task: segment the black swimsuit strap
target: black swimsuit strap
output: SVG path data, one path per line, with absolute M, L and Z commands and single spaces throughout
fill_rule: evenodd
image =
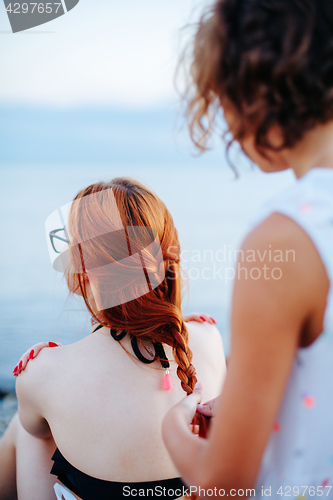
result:
M 160 362 L 163 368 L 168 369 L 170 368 L 170 364 L 165 352 L 163 345 L 159 342 L 156 342 L 154 343 L 156 356 L 160 359 Z
M 140 350 L 139 349 L 136 337 L 132 336 L 131 340 L 131 344 L 134 352 L 140 361 L 141 361 L 146 364 L 149 364 L 155 361 L 156 358 L 159 358 L 161 363 L 162 367 L 166 369 L 170 368 L 170 364 L 163 347 L 162 343 L 158 342 L 153 342 L 154 347 L 155 351 L 155 359 L 150 360 L 144 357 Z
M 113 329 L 110 329 L 110 333 L 113 338 L 118 341 L 122 340 L 126 335 L 127 332 L 125 330 L 117 334 L 117 330 Z M 104 325 L 100 325 L 102 324 L 98 325 L 92 333 L 94 333 L 98 330 L 102 328 L 103 328 Z
M 155 357 L 152 359 L 148 359 L 144 357 L 140 350 L 138 346 L 137 339 L 136 337 L 132 336 L 131 337 L 131 344 L 134 352 L 138 359 L 142 362 L 146 364 L 150 364 L 154 362 L 155 361 Z M 155 351 L 155 355 L 156 357 L 157 356 L 155 342 L 154 344 Z
M 153 342 L 154 347 L 155 351 L 155 355 L 154 359 L 148 359 L 144 357 L 140 350 L 138 346 L 137 338 L 135 336 L 131 336 L 131 344 L 134 352 L 138 359 L 142 362 L 146 364 L 150 364 L 154 362 L 159 357 L 161 365 L 165 369 L 170 369 L 170 364 L 165 352 L 163 345 L 159 342 Z M 123 339 L 126 335 L 128 333 L 124 330 L 119 333 L 114 329 L 110 329 L 110 334 L 114 340 L 119 341 Z M 99 324 L 92 333 L 94 333 L 105 325 Z
M 102 328 L 103 328 L 104 325 L 100 324 L 101 325 L 98 325 L 92 333 L 94 333 L 98 330 Z
M 110 334 L 113 338 L 114 340 L 119 341 L 123 339 L 126 335 L 128 333 L 124 330 L 117 334 L 117 330 L 113 329 L 110 329 Z

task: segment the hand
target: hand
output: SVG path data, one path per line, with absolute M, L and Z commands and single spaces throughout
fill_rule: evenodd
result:
M 197 405 L 201 402 L 203 389 L 203 386 L 201 382 L 197 382 L 192 393 L 184 398 L 177 404 L 169 410 L 165 418 L 165 421 L 168 421 L 172 413 L 176 419 L 185 420 L 186 425 L 193 431 L 193 427 L 192 423 L 197 410 Z
M 217 322 L 210 316 L 204 313 L 200 314 L 201 313 L 193 313 L 183 317 L 183 318 L 185 322 L 196 321 L 200 323 L 209 322 L 207 323 L 213 324 L 217 324 Z
M 197 410 L 197 405 L 201 402 L 203 389 L 203 386 L 199 381 L 195 386 L 193 393 L 187 396 L 169 410 L 163 419 L 162 428 L 162 436 L 165 444 L 170 454 L 174 450 L 176 454 L 182 454 L 183 447 L 179 447 L 180 441 L 185 440 L 196 434 L 197 428 L 193 426 L 194 420 Z M 195 437 L 195 441 L 197 441 L 197 434 Z
M 23 354 L 19 362 L 15 367 L 13 371 L 13 376 L 17 376 L 26 368 L 27 364 L 29 361 L 37 356 L 41 350 L 47 347 L 58 347 L 62 345 L 60 343 L 48 342 L 42 342 L 35 345 Z
M 211 400 L 203 404 L 204 405 L 198 404 L 197 406 L 197 412 L 205 416 L 211 417 L 215 416 L 215 415 L 217 404 L 219 397 L 216 398 Z

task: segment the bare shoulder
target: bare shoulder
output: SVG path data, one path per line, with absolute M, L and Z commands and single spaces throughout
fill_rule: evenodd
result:
M 237 264 L 233 295 L 231 320 L 234 344 L 239 337 L 239 346 L 245 346 L 244 336 L 249 336 L 249 343 L 253 342 L 256 337 L 259 344 L 263 345 L 263 337 L 267 338 L 267 331 L 271 332 L 269 339 L 273 338 L 274 331 L 278 332 L 278 338 L 293 350 L 299 343 L 300 336 L 305 324 L 312 325 L 311 338 L 316 330 L 320 329 L 329 283 L 325 268 L 317 249 L 309 234 L 290 217 L 275 212 L 260 224 L 245 238 Z
M 226 363 L 221 334 L 216 326 L 208 323 L 200 323 L 193 321 L 186 323 L 189 336 L 189 345 L 193 354 L 193 364 L 196 370 L 197 379 L 204 384 L 203 402 L 218 396 L 221 390 L 226 371 Z
M 244 241 L 241 248 L 246 256 L 252 254 L 253 258 L 244 263 L 248 268 L 255 267 L 259 264 L 267 265 L 271 270 L 276 267 L 275 275 L 271 276 L 272 280 L 265 279 L 269 284 L 269 281 L 274 282 L 275 288 L 280 280 L 281 283 L 290 283 L 300 289 L 312 295 L 311 287 L 305 285 L 321 286 L 327 277 L 324 265 L 316 247 L 309 234 L 301 226 L 288 216 L 280 213 L 274 213 L 266 219 L 251 231 Z
M 315 248 L 311 238 L 301 226 L 288 216 L 281 213 L 273 213 L 250 232 L 243 242 L 242 248 L 247 248 L 252 246 L 259 247 L 266 247 L 270 245 L 279 249 L 284 250 L 296 251 L 301 249 L 310 251 Z
M 61 346 L 56 348 L 45 348 L 32 360 L 28 363 L 25 369 L 18 377 L 16 383 L 16 390 L 18 399 L 29 396 L 36 400 L 41 396 L 42 398 L 44 392 L 48 391 L 49 383 L 55 380 L 55 374 L 61 370 L 64 356 L 69 346 Z
M 189 342 L 196 346 L 202 347 L 203 344 L 208 346 L 208 349 L 215 348 L 223 349 L 223 346 L 221 334 L 216 325 L 210 324 L 208 322 L 200 323 L 196 321 L 191 321 L 186 324 L 189 336 Z
M 213 366 L 220 367 L 225 365 L 225 357 L 221 333 L 216 326 L 208 323 L 202 323 L 191 321 L 186 324 L 189 336 L 189 345 L 194 355 L 205 363 L 211 363 Z
M 49 347 L 42 349 L 39 353 L 33 360 L 28 363 L 26 368 L 23 373 L 28 376 L 28 374 L 32 377 L 42 372 L 45 376 L 49 370 L 62 359 L 64 354 L 71 346 L 64 345 L 54 348 L 49 348 Z

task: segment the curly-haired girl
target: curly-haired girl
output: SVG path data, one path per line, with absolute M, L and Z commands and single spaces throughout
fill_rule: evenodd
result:
M 333 277 L 333 2 L 326 0 L 218 0 L 200 21 L 194 43 L 188 111 L 191 134 L 198 147 L 204 150 L 217 121 L 218 112 L 222 109 L 230 132 L 246 154 L 263 172 L 275 172 L 292 168 L 297 179 L 292 187 L 265 205 L 254 221 L 252 230 L 242 244 L 243 254 L 262 255 L 261 267 L 273 271 L 257 275 L 258 262 L 246 258 L 234 284 L 231 320 L 232 338 L 227 374 L 221 395 L 216 404 L 200 407 L 201 412 L 214 415 L 208 439 L 198 439 L 187 430 L 201 397 L 201 386 L 168 413 L 163 424 L 164 440 L 175 463 L 186 483 L 193 487 L 192 492 L 204 496 L 225 494 L 237 498 L 252 497 L 256 488 L 256 497 L 315 497 L 332 495 L 333 471 L 333 295 L 331 284 Z

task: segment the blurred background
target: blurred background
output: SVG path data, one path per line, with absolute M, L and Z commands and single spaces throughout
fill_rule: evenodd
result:
M 295 181 L 291 172 L 263 175 L 236 151 L 232 157 L 240 176 L 238 180 L 225 160 L 225 144 L 217 137 L 214 149 L 200 156 L 195 153 L 188 136 L 180 98 L 174 87 L 174 74 L 183 47 L 192 30 L 183 30 L 185 25 L 198 19 L 204 3 L 192 0 L 157 2 L 152 0 L 116 2 L 112 0 L 80 1 L 76 8 L 50 23 L 12 35 L 4 6 L 0 3 L 0 63 L 1 67 L 0 94 L 0 204 L 1 208 L 0 311 L 0 392 L 14 391 L 13 368 L 24 351 L 40 340 L 70 343 L 91 332 L 89 317 L 79 298 L 69 296 L 63 276 L 52 269 L 47 249 L 44 225 L 49 214 L 72 199 L 79 190 L 91 183 L 119 176 L 131 176 L 152 188 L 164 201 L 173 215 L 180 236 L 184 274 L 184 312 L 205 312 L 216 318 L 228 355 L 229 347 L 229 330 L 228 321 L 232 287 L 229 269 L 236 265 L 231 251 L 239 247 L 254 213 L 265 200 Z

